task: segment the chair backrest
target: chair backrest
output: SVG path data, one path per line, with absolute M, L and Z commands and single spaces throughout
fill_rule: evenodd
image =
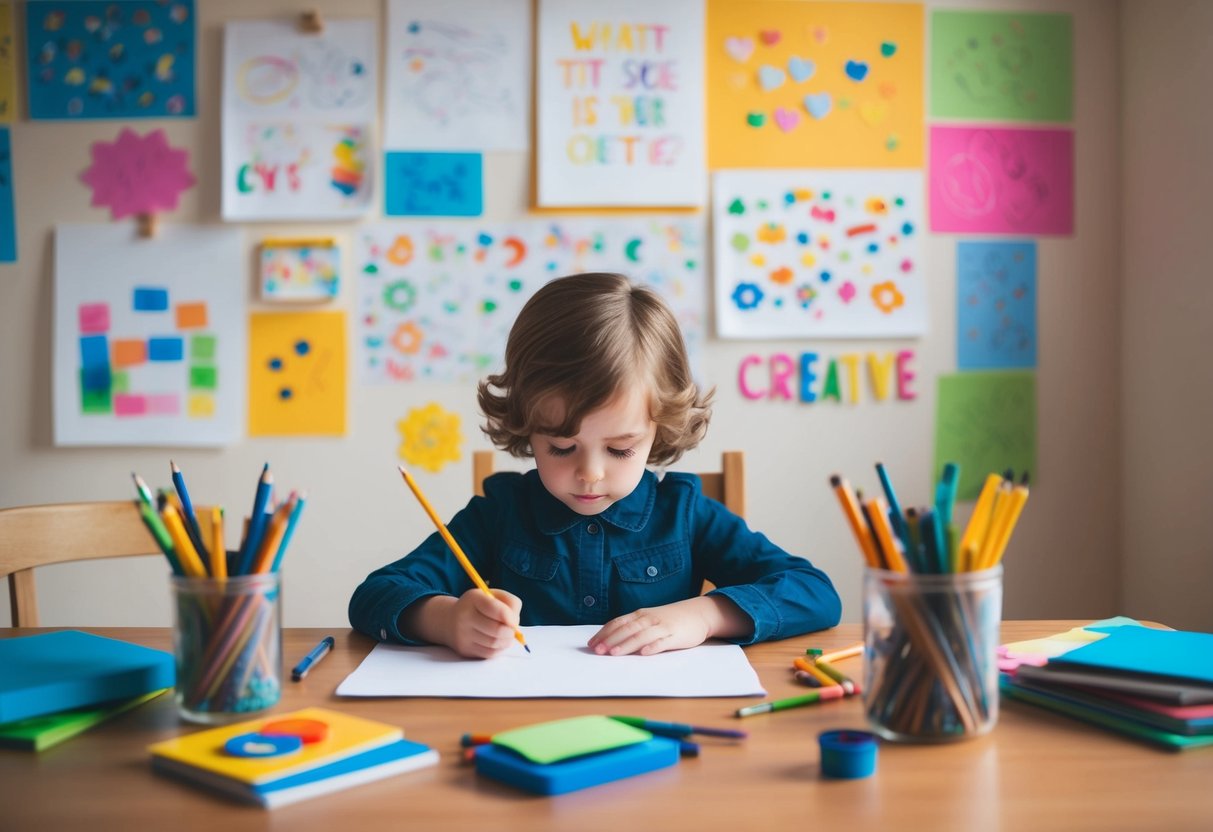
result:
M 40 566 L 93 559 L 153 555 L 163 556 L 146 527 L 133 501 L 108 501 L 39 505 L 0 509 L 0 576 L 8 576 L 13 627 L 38 627 L 38 615 L 33 569 Z M 198 513 L 204 539 L 210 536 L 209 512 L 199 508 Z
M 722 455 L 722 464 L 720 472 L 699 473 L 705 495 L 722 503 L 731 511 L 740 517 L 745 517 L 744 455 L 742 451 L 725 451 Z M 483 496 L 483 480 L 493 472 L 493 451 L 474 451 L 473 456 L 473 487 L 476 495 Z

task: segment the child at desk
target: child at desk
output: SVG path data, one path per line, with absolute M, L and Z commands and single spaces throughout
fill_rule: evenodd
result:
M 526 473 L 504 472 L 485 478 L 484 497 L 475 497 L 447 525 L 493 593 L 478 591 L 437 532 L 405 557 L 370 574 L 354 592 L 348 609 L 352 627 L 383 641 L 445 644 L 464 657 L 488 658 L 511 647 L 517 625 L 602 624 L 587 646 L 601 655 L 648 654 L 696 646 L 712 636 L 746 644 L 835 626 L 840 619 L 840 600 L 828 577 L 805 559 L 786 553 L 702 491 L 697 476 L 670 472 L 659 478 L 645 466 L 671 464 L 703 439 L 710 417 L 710 399 L 694 383 L 676 318 L 656 293 L 615 274 L 583 274 L 552 280 L 525 304 L 508 336 L 505 370 L 478 385 L 478 402 L 486 417 L 485 431 L 496 446 L 517 457 L 534 457 L 536 468 Z M 705 578 L 717 588 L 700 595 Z

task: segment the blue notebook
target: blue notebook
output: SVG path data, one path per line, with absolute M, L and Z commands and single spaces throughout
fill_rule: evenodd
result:
M 1213 685 L 1213 634 L 1126 626 L 1109 628 L 1107 637 L 1077 648 L 1049 661 L 1048 666 L 1089 668 L 1131 674 L 1147 674 L 1170 678 L 1175 680 Z
M 0 640 L 0 724 L 137 696 L 175 686 L 174 656 L 167 652 L 74 630 L 69 630 Z
M 544 764 L 536 763 L 507 748 L 490 743 L 476 748 L 475 765 L 477 772 L 524 790 L 545 795 L 557 795 L 649 772 L 674 765 L 680 760 L 680 745 L 677 740 L 661 737 L 654 738 L 617 748 Z

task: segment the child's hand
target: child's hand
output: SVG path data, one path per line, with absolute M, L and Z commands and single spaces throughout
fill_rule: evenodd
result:
M 477 588 L 472 588 L 464 593 L 455 603 L 450 615 L 447 645 L 462 656 L 470 658 L 490 658 L 510 648 L 515 642 L 515 630 L 519 624 L 519 615 L 522 603 L 518 597 L 501 589 L 491 589 L 492 598 Z
M 647 655 L 697 646 L 711 636 L 741 636 L 753 625 L 735 604 L 722 597 L 700 596 L 694 598 L 654 608 L 643 608 L 608 622 L 588 641 L 588 646 L 599 655 L 626 655 L 636 653 Z

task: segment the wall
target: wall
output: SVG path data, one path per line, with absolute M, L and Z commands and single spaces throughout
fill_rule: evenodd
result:
M 1123 546 L 1123 603 L 1125 614 L 1157 618 L 1177 628 L 1213 630 L 1213 608 L 1206 589 L 1213 584 L 1213 514 L 1204 502 L 1213 492 L 1213 445 L 1207 437 L 1213 422 L 1213 391 L 1208 352 L 1208 321 L 1213 295 L 1207 251 L 1209 232 L 1208 196 L 1213 190 L 1209 135 L 1213 132 L 1213 104 L 1205 77 L 1173 69 L 1206 65 L 1213 60 L 1213 5 L 1195 0 L 1165 4 L 1166 14 L 1158 14 L 1158 5 L 1134 0 L 1124 5 L 1122 32 L 1123 241 L 1122 406 L 1124 425 L 1124 485 L 1120 511 Z
M 156 485 L 167 485 L 170 457 L 187 471 L 195 499 L 246 511 L 261 464 L 270 460 L 278 483 L 308 490 L 308 504 L 286 570 L 285 622 L 292 626 L 345 626 L 348 595 L 366 573 L 405 551 L 430 530 L 396 473 L 397 421 L 409 408 L 434 400 L 460 413 L 469 439 L 466 465 L 454 465 L 426 481 L 431 500 L 449 517 L 470 494 L 470 452 L 489 445 L 479 435 L 471 386 L 350 387 L 349 435 L 343 439 L 247 439 L 223 450 L 57 449 L 51 444 L 50 327 L 52 304 L 52 228 L 56 222 L 108 222 L 106 212 L 88 207 L 88 191 L 78 181 L 92 140 L 112 140 L 121 125 L 111 122 L 73 124 L 20 122 L 12 126 L 21 262 L 0 268 L 4 299 L 0 307 L 0 504 L 129 498 L 132 468 Z M 1075 19 L 1076 232 L 1072 237 L 1039 240 L 1038 463 L 1031 500 L 1007 556 L 1005 617 L 1097 618 L 1119 612 L 1120 530 L 1110 520 L 1121 504 L 1120 250 L 1121 218 L 1118 6 L 1097 0 L 1001 4 L 996 7 L 1071 12 Z M 689 471 L 716 468 L 722 449 L 742 448 L 747 454 L 751 522 L 789 550 L 809 556 L 834 577 L 844 598 L 844 621 L 860 619 L 861 560 L 826 482 L 834 471 L 871 490 L 877 486 L 872 463 L 882 459 L 894 474 L 904 502 L 927 502 L 931 493 L 935 378 L 955 369 L 955 237 L 932 235 L 924 252 L 930 275 L 931 334 L 922 340 L 820 343 L 828 351 L 915 348 L 918 397 L 916 402 L 857 406 L 744 401 L 735 387 L 736 367 L 745 354 L 803 350 L 808 342 L 724 342 L 708 339 L 704 368 L 718 390 L 716 414 L 706 443 L 679 465 Z M 54 566 L 38 574 L 43 621 L 52 625 L 158 625 L 168 622 L 168 593 L 161 559 Z M 141 131 L 164 126 L 173 145 L 191 148 L 199 184 L 166 221 L 215 223 L 219 214 L 219 74 L 223 20 L 290 15 L 298 6 L 269 0 L 205 0 L 200 7 L 199 118 L 138 124 Z M 486 218 L 503 220 L 526 212 L 529 162 L 522 154 L 495 154 L 486 159 Z M 328 16 L 383 17 L 381 4 L 370 0 L 314 3 Z M 1137 594 L 1137 614 L 1166 618 L 1157 596 Z M 287 227 L 251 224 L 247 244 Z M 344 226 L 292 226 L 291 231 L 353 230 Z M 352 305 L 352 287 L 346 282 L 341 303 Z M 0 599 L 0 622 L 7 612 L 7 597 Z

